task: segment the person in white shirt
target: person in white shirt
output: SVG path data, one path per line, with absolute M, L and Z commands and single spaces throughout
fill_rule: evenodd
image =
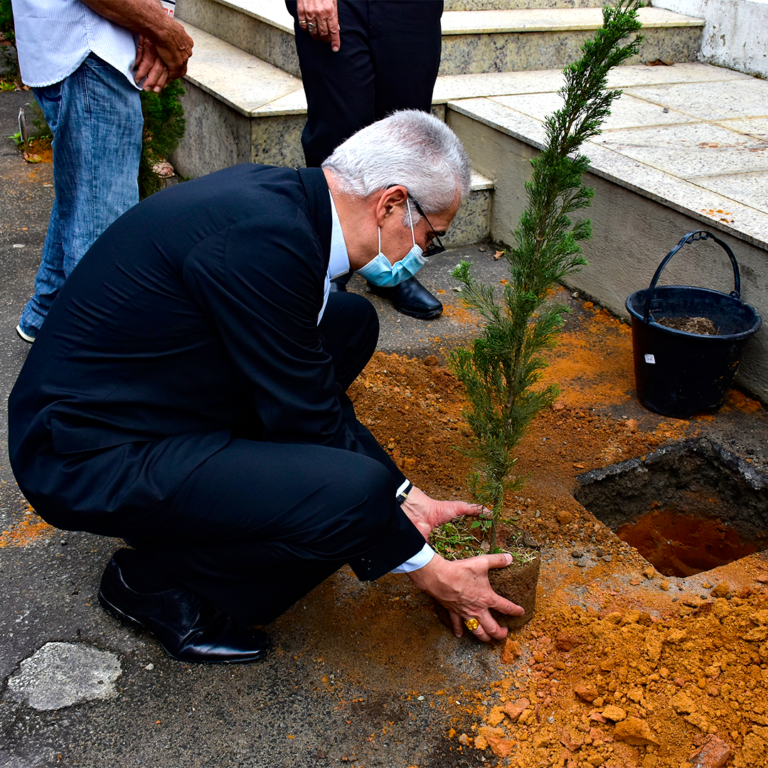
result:
M 35 294 L 26 305 L 16 330 L 23 340 L 32 343 L 62 285 L 90 246 L 113 221 L 138 202 L 138 170 L 142 147 L 143 122 L 139 89 L 159 91 L 174 79 L 183 76 L 194 43 L 179 23 L 174 21 L 157 0 L 12 0 L 19 62 L 23 82 L 31 87 L 53 135 L 53 155 L 55 200 L 35 286 Z

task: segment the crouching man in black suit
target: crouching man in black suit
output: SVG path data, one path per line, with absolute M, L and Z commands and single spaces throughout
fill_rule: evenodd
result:
M 251 165 L 236 166 L 155 195 L 124 214 L 94 244 L 63 287 L 9 397 L 10 458 L 19 485 L 39 514 L 56 527 L 127 539 L 131 547 L 116 551 L 103 575 L 98 600 L 112 616 L 148 627 L 170 655 L 183 661 L 244 662 L 262 658 L 270 642 L 254 625 L 265 625 L 347 562 L 361 579 L 373 580 L 390 571 L 402 572 L 449 609 L 457 637 L 466 623 L 481 641 L 505 636 L 488 609 L 515 615 L 523 610 L 492 592 L 487 569 L 507 565 L 508 555 L 489 555 L 457 563 L 445 561 L 424 542 L 432 528 L 456 516 L 479 512 L 468 503 L 435 501 L 410 484 L 356 416 L 345 392 L 375 350 L 378 328 L 374 307 L 358 295 L 329 291 L 330 279 L 351 269 L 387 284 L 414 274 L 433 240 L 447 229 L 468 187 L 469 169 L 461 143 L 445 125 L 425 113 L 406 110 L 362 130 L 338 148 L 321 169 L 288 169 Z

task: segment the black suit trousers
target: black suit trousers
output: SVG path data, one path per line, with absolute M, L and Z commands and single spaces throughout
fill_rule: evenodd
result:
M 392 529 L 397 507 L 395 481 L 385 464 L 364 455 L 320 445 L 272 443 L 236 438 L 200 465 L 181 486 L 169 504 L 127 536 L 136 549 L 129 557 L 150 581 L 182 583 L 209 599 L 219 608 L 245 624 L 267 624 L 345 563 L 354 565 Z M 361 372 L 375 349 L 379 323 L 371 304 L 358 295 L 332 292 L 320 327 L 326 350 L 333 358 L 345 420 L 364 439 L 373 439 L 356 419 L 352 404 L 343 392 Z
M 307 167 L 317 167 L 345 140 L 357 131 L 396 110 L 411 109 L 430 111 L 433 89 L 440 65 L 442 0 L 337 0 L 342 46 L 335 54 L 328 43 L 317 41 L 299 26 L 296 17 L 296 0 L 287 0 L 286 4 L 295 20 L 296 44 L 308 107 L 308 116 L 302 139 Z

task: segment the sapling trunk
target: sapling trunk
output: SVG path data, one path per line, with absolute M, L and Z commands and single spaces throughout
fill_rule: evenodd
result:
M 541 353 L 554 345 L 568 308 L 548 301 L 548 296 L 557 283 L 586 264 L 578 243 L 592 236 L 590 220 L 573 223 L 569 215 L 590 205 L 594 191 L 580 183 L 584 172 L 588 170 L 589 160 L 578 152 L 584 141 L 598 134 L 612 102 L 622 91 L 605 89 L 609 70 L 637 53 L 642 37 L 622 45 L 623 39 L 641 29 L 637 16 L 640 0 L 620 0 L 603 8 L 603 27 L 582 46 L 583 58 L 564 68 L 563 107 L 545 120 L 547 142 L 540 155 L 532 160 L 533 175 L 526 184 L 527 204 L 515 233 L 516 246 L 505 251 L 511 278 L 504 286 L 500 303 L 493 288 L 474 281 L 468 262 L 462 262 L 452 274 L 463 284 L 464 303 L 479 313 L 484 321 L 481 333 L 469 349 L 457 349 L 448 359 L 453 371 L 464 386 L 469 404 L 464 413 L 472 432 L 471 446 L 466 452 L 476 464 L 468 482 L 477 500 L 493 509 L 490 531 L 490 552 L 497 550 L 498 527 L 503 518 L 504 493 L 521 489 L 525 478 L 512 474 L 516 461 L 512 453 L 533 419 L 545 407 L 552 405 L 559 391 L 556 385 L 540 386 L 541 371 L 547 364 Z
M 497 547 L 498 527 L 499 522 L 502 518 L 503 506 L 503 495 L 496 499 L 493 508 L 493 514 L 490 532 L 490 545 L 489 550 L 491 553 L 495 552 Z

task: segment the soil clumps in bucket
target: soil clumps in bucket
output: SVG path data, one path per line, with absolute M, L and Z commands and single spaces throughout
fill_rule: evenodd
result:
M 718 335 L 718 330 L 714 323 L 709 318 L 703 317 L 666 317 L 655 320 L 658 324 L 672 329 L 694 334 L 713 336 Z

